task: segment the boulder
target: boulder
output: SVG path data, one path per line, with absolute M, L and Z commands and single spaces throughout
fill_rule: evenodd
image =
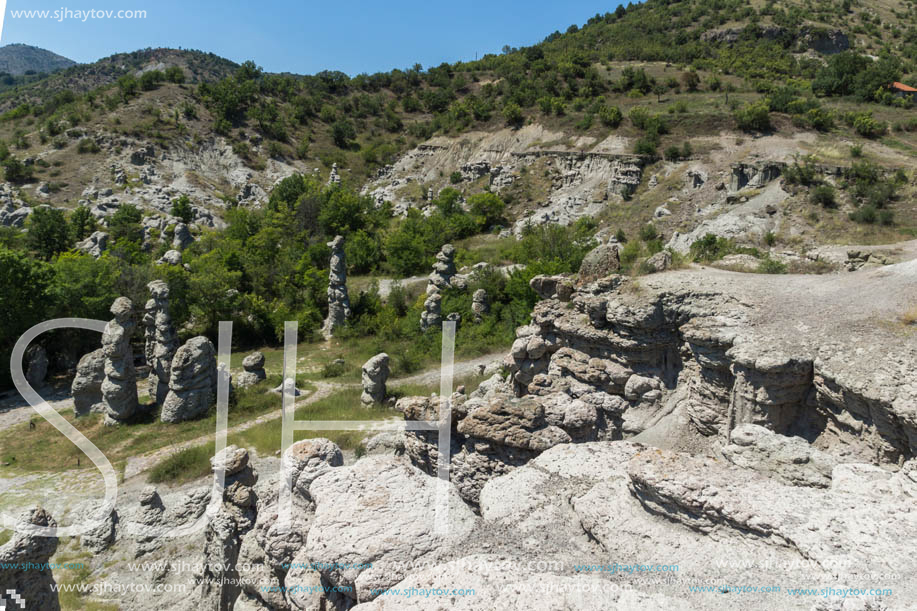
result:
M 383 404 L 386 396 L 386 384 L 389 374 L 389 355 L 385 353 L 380 353 L 368 360 L 362 367 L 362 385 L 363 391 L 361 397 L 361 402 L 365 405 Z
M 255 352 L 244 358 L 242 364 L 244 371 L 239 377 L 237 383 L 238 387 L 243 388 L 254 385 L 266 379 L 266 373 L 264 368 L 265 358 L 261 352 Z
M 85 239 L 77 243 L 75 247 L 76 249 L 97 259 L 108 249 L 109 241 L 109 234 L 101 231 L 96 231 Z
M 191 339 L 177 351 L 171 365 L 169 386 L 169 390 L 161 410 L 161 421 L 175 423 L 204 416 L 216 400 L 217 382 L 217 373 L 216 350 L 208 338 L 200 336 Z
M 578 276 L 579 282 L 584 284 L 592 282 L 616 273 L 620 270 L 620 266 L 619 249 L 617 244 L 603 244 L 590 251 L 585 257 L 580 267 Z
M 105 353 L 101 348 L 83 356 L 78 363 L 76 373 L 71 388 L 74 404 L 75 415 L 79 417 L 92 413 L 106 413 L 102 395 L 102 384 L 105 378 Z
M 195 241 L 188 226 L 184 223 L 179 223 L 175 225 L 172 246 L 173 249 L 179 251 L 183 251 Z
M 48 373 L 49 359 L 45 348 L 39 344 L 33 344 L 25 351 L 25 376 L 27 381 L 34 389 L 38 389 L 43 386 Z

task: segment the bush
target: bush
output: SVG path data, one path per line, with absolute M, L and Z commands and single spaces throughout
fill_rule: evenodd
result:
M 608 106 L 602 105 L 598 112 L 599 118 L 603 125 L 613 128 L 617 128 L 623 120 L 623 116 L 621 110 L 616 106 Z
M 868 205 L 864 205 L 857 209 L 857 210 L 850 214 L 850 219 L 855 222 L 869 224 L 875 223 L 878 217 L 877 211 L 875 207 Z
M 473 217 L 479 230 L 486 230 L 492 226 L 502 222 L 505 208 L 505 204 L 501 198 L 495 194 L 490 192 L 483 192 L 471 196 L 467 202 L 471 216 Z
M 757 271 L 758 273 L 769 274 L 783 274 L 787 273 L 787 265 L 779 261 L 767 257 L 758 264 Z
M 100 147 L 93 139 L 89 138 L 82 138 L 79 142 L 77 148 L 78 153 L 83 154 L 95 154 L 100 152 Z
M 463 178 L 461 172 L 457 171 L 451 173 L 450 178 L 450 183 L 453 184 L 457 184 L 461 182 L 462 182 Z
M 813 189 L 810 195 L 810 199 L 812 203 L 827 208 L 835 208 L 837 205 L 834 188 L 829 185 L 819 185 Z
M 659 237 L 658 231 L 653 223 L 649 223 L 640 229 L 639 236 L 641 241 L 647 242 L 655 240 Z
M 524 123 L 524 116 L 521 107 L 514 102 L 510 102 L 505 104 L 503 108 L 502 113 L 507 125 L 518 128 Z
M 23 183 L 31 181 L 33 176 L 33 167 L 25 165 L 23 162 L 10 155 L 3 163 L 5 180 L 12 183 Z
M 187 224 L 191 223 L 194 217 L 194 212 L 189 197 L 183 194 L 174 201 L 170 213 L 172 216 L 182 219 L 183 222 Z
M 766 131 L 771 129 L 771 124 L 768 106 L 764 101 L 757 102 L 746 104 L 740 109 L 735 112 L 735 119 L 739 128 L 745 131 Z

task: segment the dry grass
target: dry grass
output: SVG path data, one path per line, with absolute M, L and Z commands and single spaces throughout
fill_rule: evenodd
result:
M 910 326 L 917 325 L 917 305 L 907 310 L 901 317 L 900 319 L 903 325 Z

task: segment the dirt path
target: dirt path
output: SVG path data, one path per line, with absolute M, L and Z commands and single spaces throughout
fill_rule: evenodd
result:
M 495 361 L 502 361 L 506 351 L 489 354 L 468 361 L 456 362 L 454 366 L 453 377 L 457 378 L 469 376 L 477 374 L 480 365 L 486 366 Z M 421 385 L 436 384 L 441 379 L 441 370 L 439 368 L 395 380 L 390 380 L 388 385 L 396 387 L 400 385 L 411 384 L 417 384 Z

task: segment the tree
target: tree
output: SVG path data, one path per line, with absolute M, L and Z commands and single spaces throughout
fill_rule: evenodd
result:
M 505 204 L 501 198 L 495 194 L 490 192 L 483 192 L 471 196 L 468 200 L 468 204 L 470 213 L 475 220 L 479 230 L 485 230 L 493 225 L 500 223 L 505 209 Z
M 746 131 L 766 131 L 770 129 L 771 125 L 768 105 L 763 101 L 757 101 L 757 102 L 746 104 L 740 109 L 736 111 L 735 118 L 739 128 Z
M 332 126 L 332 138 L 334 142 L 339 148 L 347 149 L 352 147 L 352 141 L 356 139 L 356 132 L 354 126 L 349 120 L 343 119 L 334 122 Z
M 184 194 L 172 202 L 172 206 L 170 214 L 175 217 L 181 218 L 183 222 L 187 224 L 191 223 L 194 217 L 194 212 L 191 205 L 190 198 Z
M 353 273 L 361 274 L 371 272 L 379 263 L 381 259 L 381 252 L 377 241 L 362 229 L 349 236 L 345 245 L 345 250 L 347 263 Z
M 49 207 L 36 207 L 28 218 L 28 225 L 27 244 L 42 260 L 49 261 L 57 254 L 70 248 L 71 244 L 70 232 L 63 210 Z
M 0 368 L 0 384 L 6 386 L 10 379 L 9 361 L 12 347 L 23 332 L 35 324 L 45 319 L 53 304 L 48 292 L 53 272 L 48 264 L 33 260 L 24 254 L 0 247 L 0 362 L 8 365 Z
M 661 83 L 658 83 L 653 86 L 652 91 L 657 97 L 657 103 L 661 102 L 661 97 L 666 93 L 667 89 L 665 85 Z
M 689 92 L 693 92 L 697 91 L 700 83 L 700 79 L 696 72 L 692 71 L 687 71 L 682 73 L 681 80 L 685 87 Z
M 71 213 L 69 221 L 72 236 L 75 241 L 82 241 L 91 235 L 96 229 L 96 222 L 89 209 L 85 206 L 79 206 Z
M 32 166 L 26 165 L 15 157 L 10 155 L 5 161 L 3 165 L 4 169 L 4 174 L 6 181 L 13 183 L 25 183 L 32 180 L 33 172 Z
M 132 242 L 139 246 L 143 238 L 143 230 L 141 223 L 143 216 L 139 208 L 131 204 L 124 204 L 115 212 L 109 220 L 109 230 L 111 238 L 115 242 Z
M 514 102 L 510 102 L 504 105 L 502 113 L 507 125 L 517 128 L 523 124 L 524 120 L 524 116 L 521 107 Z

